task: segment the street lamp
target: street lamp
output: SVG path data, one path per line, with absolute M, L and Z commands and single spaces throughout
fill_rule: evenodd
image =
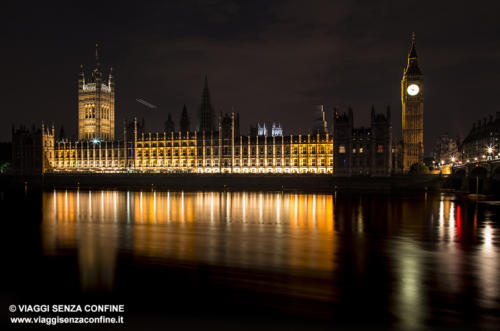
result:
M 490 145 L 487 149 L 487 151 L 488 155 L 487 160 L 491 160 L 492 159 L 492 155 L 493 151 L 494 150 L 492 146 Z

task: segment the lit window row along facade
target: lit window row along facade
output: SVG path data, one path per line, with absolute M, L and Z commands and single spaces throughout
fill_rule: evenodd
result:
M 131 140 L 117 141 L 66 141 L 56 142 L 53 132 L 43 129 L 43 172 L 141 172 L 164 173 L 268 173 L 272 174 L 287 173 L 313 173 L 333 174 L 333 138 L 328 134 L 277 136 L 279 137 L 253 136 L 234 136 L 234 130 L 221 130 L 207 134 L 198 132 L 174 133 L 138 134 L 136 129 Z

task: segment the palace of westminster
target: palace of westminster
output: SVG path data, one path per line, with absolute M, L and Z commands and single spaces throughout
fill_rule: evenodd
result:
M 48 127 L 43 124 L 37 138 L 26 139 L 27 130 L 13 130 L 13 167 L 19 169 L 32 167 L 43 173 L 54 172 L 63 173 L 86 172 L 114 173 L 123 172 L 139 173 L 144 172 L 169 173 L 241 173 L 284 174 L 323 173 L 343 176 L 360 175 L 385 176 L 409 171 L 411 165 L 423 161 L 423 114 L 424 94 L 423 75 L 418 66 L 414 34 L 401 84 L 402 118 L 402 142 L 393 143 L 390 108 L 383 113 L 377 113 L 371 108 L 371 127 L 354 127 L 352 108 L 343 113 L 333 108 L 333 124 L 329 130 L 322 105 L 316 109 L 313 132 L 295 135 L 283 135 L 279 125 L 273 125 L 272 135 L 268 135 L 265 126 L 252 130 L 248 136 L 240 134 L 238 113 L 224 114 L 214 112 L 206 77 L 198 114 L 197 130 L 190 132 L 186 109 L 184 109 L 181 121 L 181 131 L 175 132 L 170 115 L 164 132 L 144 133 L 144 125 L 136 120 L 125 124 L 122 139 L 116 139 L 115 128 L 115 84 L 112 69 L 105 78 L 98 60 L 90 76 L 86 76 L 82 66 L 78 81 L 78 140 L 56 140 L 54 125 Z

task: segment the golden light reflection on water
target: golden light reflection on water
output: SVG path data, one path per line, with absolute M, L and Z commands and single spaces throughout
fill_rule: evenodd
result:
M 238 192 L 198 192 L 194 193 L 176 192 L 86 191 L 56 191 L 43 194 L 43 225 L 42 229 L 44 249 L 47 254 L 57 254 L 58 249 L 77 248 L 83 288 L 112 287 L 114 271 L 118 250 L 123 249 L 139 257 L 180 260 L 189 262 L 271 269 L 294 268 L 333 271 L 336 242 L 333 239 L 334 224 L 333 199 L 331 195 Z
M 44 193 L 42 234 L 45 253 L 56 255 L 74 250 L 78 259 L 82 290 L 113 289 L 118 254 L 132 255 L 135 261 L 158 264 L 201 265 L 222 266 L 284 273 L 289 280 L 289 275 L 301 275 L 308 279 L 308 283 L 287 284 L 287 293 L 305 293 L 334 301 L 337 294 L 350 286 L 350 290 L 371 277 L 379 282 L 390 282 L 387 288 L 391 303 L 402 329 L 415 328 L 428 318 L 433 294 L 438 289 L 447 298 L 452 298 L 474 286 L 478 300 L 483 307 L 494 308 L 500 294 L 499 280 L 498 226 L 492 213 L 482 213 L 478 204 L 467 204 L 448 195 L 438 195 L 420 199 L 365 197 L 345 198 L 333 195 L 288 193 L 214 192 L 55 191 Z
M 425 320 L 429 318 L 432 303 L 426 294 L 427 286 L 431 286 L 433 290 L 438 289 L 443 293 L 449 293 L 460 294 L 466 292 L 469 279 L 464 278 L 464 274 L 471 273 L 477 281 L 478 289 L 481 293 L 480 297 L 481 305 L 490 309 L 494 308 L 500 295 L 500 288 L 498 283 L 499 269 L 498 249 L 492 244 L 493 233 L 498 232 L 491 226 L 492 222 L 490 214 L 478 216 L 479 207 L 477 203 L 470 205 L 466 201 L 456 200 L 454 196 L 442 194 L 431 202 L 430 217 L 426 216 L 427 211 L 417 209 L 419 205 L 409 201 L 402 205 L 401 218 L 403 222 L 410 220 L 422 222 L 423 226 L 419 227 L 408 227 L 407 233 L 411 231 L 412 235 L 401 237 L 390 244 L 390 250 L 394 260 L 399 285 L 393 293 L 393 297 L 396 314 L 399 318 L 399 326 L 403 329 L 410 329 L 419 328 Z M 477 243 L 476 249 L 470 254 L 464 237 Z M 427 228 L 428 234 L 424 236 L 415 235 L 417 229 L 423 231 Z M 438 249 L 429 249 L 429 242 L 433 241 L 438 245 Z M 420 241 L 423 237 L 427 245 L 421 246 Z M 482 224 L 478 231 L 478 219 L 482 219 Z M 469 218 L 467 212 L 468 208 L 472 213 Z

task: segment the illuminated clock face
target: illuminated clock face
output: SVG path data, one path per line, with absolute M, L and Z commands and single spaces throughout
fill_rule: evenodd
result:
M 412 96 L 416 96 L 419 92 L 419 86 L 415 84 L 412 84 L 408 86 L 407 90 L 408 94 Z

